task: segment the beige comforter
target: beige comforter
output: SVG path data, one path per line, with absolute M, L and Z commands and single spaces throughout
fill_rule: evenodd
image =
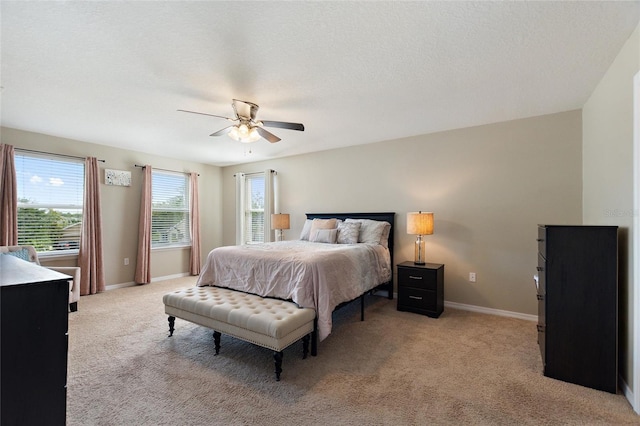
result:
M 210 252 L 197 282 L 198 286 L 212 285 L 226 287 L 267 297 L 273 297 L 292 300 L 301 307 L 316 309 L 318 320 L 318 336 L 321 341 L 330 334 L 332 325 L 332 312 L 339 303 L 353 300 L 372 288 L 389 281 L 392 275 L 389 250 L 378 244 L 329 244 L 304 241 L 286 241 L 249 245 L 219 247 Z

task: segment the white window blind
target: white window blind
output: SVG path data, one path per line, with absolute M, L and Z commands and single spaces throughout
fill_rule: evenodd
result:
M 182 173 L 153 170 L 152 175 L 152 248 L 180 246 L 191 246 L 189 226 L 189 194 L 188 175 Z
M 18 203 L 18 245 L 33 245 L 38 253 L 55 252 L 63 252 L 78 253 L 82 224 L 84 184 L 84 160 L 48 154 L 28 153 L 16 150 L 14 158 L 16 171 Z
M 246 187 L 244 192 L 246 199 L 244 204 L 245 208 L 245 242 L 250 244 L 264 242 L 265 210 L 265 179 L 264 172 L 245 176 L 245 183 Z

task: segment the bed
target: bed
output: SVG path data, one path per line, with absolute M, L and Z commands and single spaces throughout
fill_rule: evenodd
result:
M 393 267 L 394 213 L 306 213 L 307 219 L 301 235 L 302 239 L 269 243 L 218 247 L 209 253 L 197 282 L 198 286 L 214 286 L 228 288 L 261 296 L 289 300 L 304 308 L 316 309 L 318 338 L 320 342 L 330 334 L 332 326 L 332 313 L 337 307 L 359 298 L 363 300 L 365 294 L 379 290 L 386 290 L 388 298 L 393 299 Z M 334 228 L 330 227 L 332 219 L 339 221 Z M 355 227 L 358 242 L 354 244 L 353 235 Z

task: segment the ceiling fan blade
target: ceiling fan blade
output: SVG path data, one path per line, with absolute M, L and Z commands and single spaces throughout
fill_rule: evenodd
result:
M 304 125 L 300 123 L 293 123 L 277 121 L 272 121 L 260 120 L 264 126 L 280 128 L 293 130 L 304 131 Z
M 225 119 L 231 121 L 235 121 L 238 119 L 234 119 L 222 116 L 205 113 L 192 111 L 179 109 L 176 111 L 189 113 L 203 115 L 220 118 Z
M 230 129 L 234 126 L 229 126 L 211 134 L 210 136 L 220 136 L 229 133 Z
M 257 126 L 255 128 L 262 137 L 267 140 L 271 143 L 273 143 L 277 142 L 281 140 L 280 138 L 261 127 Z

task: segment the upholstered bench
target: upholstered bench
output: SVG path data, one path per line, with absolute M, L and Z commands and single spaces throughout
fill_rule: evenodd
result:
M 173 335 L 175 319 L 177 317 L 214 330 L 215 355 L 219 354 L 221 333 L 273 350 L 274 354 L 276 381 L 281 378 L 283 350 L 300 339 L 303 339 L 303 358 L 307 357 L 310 335 L 314 334 L 312 349 L 312 355 L 316 356 L 315 317 L 315 310 L 307 308 L 300 308 L 294 303 L 278 299 L 266 298 L 229 289 L 209 286 L 187 288 L 169 293 L 163 296 L 165 312 L 169 317 L 169 336 Z

